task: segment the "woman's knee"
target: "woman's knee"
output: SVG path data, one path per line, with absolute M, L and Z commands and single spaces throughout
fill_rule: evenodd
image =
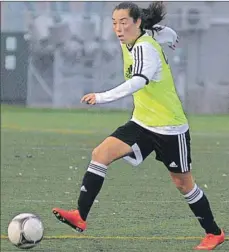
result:
M 174 182 L 175 185 L 177 189 L 181 192 L 186 192 L 188 189 L 186 183 L 183 183 L 185 182 L 179 179 L 175 179 Z
M 189 172 L 189 174 L 185 173 L 187 174 L 171 174 L 172 180 L 177 189 L 182 193 L 185 194 L 189 192 L 193 189 L 194 185 L 194 181 L 192 176 Z
M 94 147 L 94 150 L 93 150 L 91 155 L 92 159 L 92 160 L 97 161 L 99 160 L 97 159 L 100 159 L 105 156 L 104 150 L 103 153 L 101 149 L 98 145 L 95 149 Z
M 111 152 L 109 146 L 104 145 L 100 145 L 96 147 L 92 152 L 92 160 L 100 163 L 106 165 L 108 165 L 114 161 L 114 158 L 112 154 L 112 150 Z

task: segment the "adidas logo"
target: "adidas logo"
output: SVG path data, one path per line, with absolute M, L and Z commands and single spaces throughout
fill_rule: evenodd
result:
M 126 77 L 128 78 L 132 78 L 132 65 L 130 65 L 125 74 Z
M 80 190 L 80 191 L 87 192 L 87 190 L 84 185 L 83 185 Z
M 172 162 L 169 166 L 170 167 L 174 167 L 172 168 L 177 167 L 178 167 L 175 162 Z

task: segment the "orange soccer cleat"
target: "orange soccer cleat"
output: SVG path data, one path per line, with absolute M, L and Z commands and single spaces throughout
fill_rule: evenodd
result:
M 64 210 L 59 208 L 55 208 L 52 210 L 54 215 L 55 215 L 57 219 L 66 224 L 70 226 L 74 229 L 80 232 L 82 232 L 86 229 L 87 223 L 82 219 L 78 210 Z
M 203 239 L 199 245 L 194 248 L 196 250 L 212 250 L 219 245 L 225 241 L 225 235 L 223 231 L 224 230 L 221 230 L 221 234 L 220 235 L 208 234 Z

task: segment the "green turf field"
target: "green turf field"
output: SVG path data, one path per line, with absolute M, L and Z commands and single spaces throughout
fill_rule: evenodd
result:
M 88 111 L 29 109 L 2 106 L 1 110 L 1 251 L 19 251 L 6 240 L 8 222 L 13 216 L 22 212 L 32 212 L 38 214 L 42 218 L 45 228 L 45 238 L 40 245 L 30 251 L 59 252 L 126 252 L 130 251 L 151 252 L 163 252 L 192 251 L 192 247 L 196 245 L 203 233 L 188 207 L 186 203 L 171 182 L 166 169 L 162 164 L 154 160 L 154 153 L 139 167 L 132 167 L 121 160 L 110 166 L 102 191 L 95 203 L 88 219 L 88 230 L 80 235 L 74 232 L 67 226 L 58 222 L 51 212 L 52 207 L 75 208 L 82 177 L 90 159 L 90 154 L 93 148 L 118 126 L 126 122 L 130 115 L 126 112 L 100 112 L 94 109 Z M 229 251 L 229 115 L 223 116 L 190 116 L 192 142 L 193 172 L 199 185 L 203 188 L 208 196 L 219 224 L 224 227 L 227 234 L 227 242 L 217 248 L 217 251 Z

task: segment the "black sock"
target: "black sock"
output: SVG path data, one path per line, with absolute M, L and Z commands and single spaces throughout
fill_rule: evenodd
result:
M 80 195 L 78 201 L 78 209 L 83 220 L 87 220 L 86 219 L 95 199 L 99 192 L 102 187 L 106 173 L 108 167 L 104 165 L 94 161 L 91 161 L 88 167 L 87 171 L 84 176 L 82 184 L 81 189 Z
M 205 231 L 206 233 L 210 233 L 215 235 L 219 235 L 221 234 L 221 230 L 218 226 L 214 220 L 214 219 L 210 206 L 209 202 L 207 198 L 201 189 L 195 184 L 194 188 L 188 194 L 184 195 L 184 196 L 187 201 L 189 205 L 189 206 L 196 217 L 197 217 L 200 224 Z

